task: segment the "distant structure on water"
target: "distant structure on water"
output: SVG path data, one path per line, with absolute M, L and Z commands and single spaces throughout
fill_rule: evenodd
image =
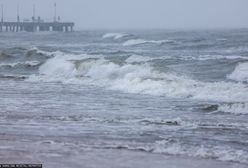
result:
M 36 18 L 35 15 L 35 5 L 33 5 L 33 15 L 31 20 L 27 19 L 23 19 L 23 21 L 20 20 L 19 11 L 19 5 L 17 8 L 17 20 L 15 21 L 10 21 L 4 20 L 4 9 L 2 4 L 1 6 L 1 10 L 2 12 L 0 26 L 0 32 L 4 32 L 2 31 L 9 32 L 16 32 L 23 31 L 30 32 L 49 31 L 68 32 L 72 32 L 75 25 L 74 22 L 61 22 L 60 16 L 57 17 L 57 11 L 56 2 L 54 5 L 54 16 L 53 21 L 44 21 L 40 16 Z

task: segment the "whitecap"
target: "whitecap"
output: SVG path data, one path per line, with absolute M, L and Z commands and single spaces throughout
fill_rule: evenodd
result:
M 2 63 L 1 62 L 0 67 L 2 66 L 6 66 L 13 67 L 20 65 L 32 66 L 36 66 L 42 63 L 38 61 L 24 61 L 26 62 L 21 62 L 7 63 Z
M 130 40 L 129 40 L 123 43 L 123 46 L 133 46 L 145 44 L 152 44 L 161 45 L 165 43 L 169 43 L 174 41 L 168 40 L 153 40 L 137 39 L 132 39 Z
M 248 154 L 247 152 L 243 150 L 239 150 L 232 148 L 228 146 L 203 146 L 205 145 L 197 146 L 198 145 L 192 146 L 181 144 L 180 142 L 170 143 L 172 142 L 165 140 L 161 140 L 163 141 L 157 141 L 153 148 L 153 152 L 156 153 L 160 153 L 176 155 L 184 155 L 193 157 L 208 158 L 214 158 L 218 160 L 225 161 L 233 161 L 243 163 L 248 163 Z
M 232 161 L 247 164 L 248 162 L 248 155 L 247 151 L 241 149 L 237 149 L 227 146 L 202 145 L 195 144 L 189 145 L 191 144 L 181 143 L 180 141 L 176 141 L 172 139 L 167 139 L 165 140 L 160 140 L 153 143 L 121 143 L 105 144 L 100 146 L 103 148 L 124 149 L 142 151 L 161 154 L 174 155 L 178 156 L 179 155 L 193 157 L 197 158 L 214 159 L 222 161 Z M 98 147 L 98 144 L 94 145 Z
M 237 114 L 248 114 L 248 102 L 241 102 L 239 103 L 228 103 L 219 105 L 218 110 L 219 111 L 230 113 Z
M 107 33 L 103 35 L 102 38 L 107 39 L 105 38 L 110 38 L 116 40 L 129 36 L 129 34 L 125 33 Z
M 233 72 L 226 77 L 229 79 L 234 80 L 240 82 L 248 82 L 248 62 L 244 62 L 246 63 L 240 63 L 238 64 Z
M 39 75 L 34 78 L 34 75 L 30 79 L 34 80 L 49 81 L 59 81 L 65 83 L 72 83 L 96 85 L 113 90 L 117 90 L 130 93 L 145 94 L 178 98 L 187 98 L 201 100 L 207 100 L 221 102 L 248 102 L 248 89 L 246 85 L 241 83 L 225 82 L 204 82 L 195 80 L 185 76 L 172 73 L 167 73 L 156 70 L 149 63 L 131 64 L 127 62 L 121 66 L 104 58 L 87 55 L 69 55 L 65 54 L 63 55 L 59 55 L 47 60 L 39 69 Z M 90 58 L 97 58 L 95 59 L 88 59 Z

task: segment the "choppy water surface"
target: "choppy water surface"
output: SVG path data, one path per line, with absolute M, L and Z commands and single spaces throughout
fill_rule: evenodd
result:
M 248 167 L 248 30 L 210 30 L 208 31 L 87 31 L 68 33 L 0 33 L 0 162 L 34 162 L 42 163 L 47 167 L 166 167 L 241 167 Z

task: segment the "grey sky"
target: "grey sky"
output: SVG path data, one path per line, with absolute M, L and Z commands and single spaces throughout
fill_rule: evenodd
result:
M 77 29 L 84 28 L 84 29 L 95 28 L 109 28 L 113 29 L 118 28 L 128 28 L 132 29 L 139 28 L 227 28 L 248 27 L 248 0 L 56 0 L 0 0 L 0 4 L 4 4 L 5 14 L 5 18 L 16 18 L 16 12 L 17 4 L 20 4 L 20 14 L 21 18 L 27 18 L 32 16 L 32 8 L 33 4 L 36 4 L 36 15 L 45 18 L 51 18 L 52 20 L 54 14 L 53 7 L 54 2 L 57 2 L 58 15 L 60 15 L 63 20 L 70 20 L 76 22 Z

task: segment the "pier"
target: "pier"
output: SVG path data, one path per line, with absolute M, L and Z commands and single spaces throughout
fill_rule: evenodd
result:
M 5 21 L 4 18 L 4 12 L 3 5 L 1 5 L 2 13 L 2 15 L 0 25 L 0 32 L 19 32 L 23 31 L 30 32 L 39 32 L 48 31 L 67 32 L 72 32 L 75 25 L 75 23 L 73 22 L 62 22 L 60 16 L 57 17 L 57 15 L 56 2 L 54 5 L 54 16 L 53 21 L 47 21 L 43 20 L 40 16 L 36 18 L 35 15 L 35 5 L 33 5 L 33 15 L 31 19 L 24 19 L 21 21 L 19 13 L 19 6 L 18 4 L 17 11 L 17 16 L 16 21 Z
M 73 31 L 74 23 L 72 22 L 0 22 L 0 32 L 4 31 L 9 32 L 17 32 L 22 31 L 31 32 L 48 31 L 68 32 L 70 31 L 71 32 Z

